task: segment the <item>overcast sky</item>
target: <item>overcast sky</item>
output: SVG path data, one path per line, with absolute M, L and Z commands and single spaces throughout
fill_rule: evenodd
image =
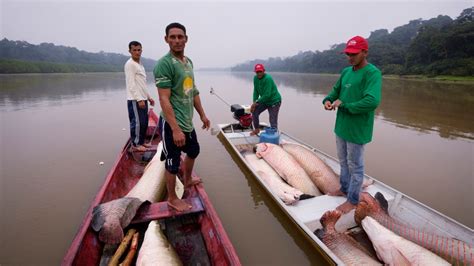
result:
M 185 52 L 194 62 L 195 67 L 226 67 L 254 59 L 265 59 L 269 57 L 285 57 L 294 55 L 301 51 L 327 50 L 333 44 L 345 42 L 354 35 L 369 36 L 372 31 L 379 29 L 387 29 L 391 32 L 395 27 L 403 25 L 414 19 L 428 19 L 441 15 L 447 15 L 454 19 L 465 9 L 473 6 L 474 0 L 414 1 L 391 0 L 365 1 L 348 0 L 344 1 L 259 1 L 175 1 L 171 2 L 159 1 L 54 1 L 22 1 L 0 0 L 1 22 L 1 39 L 22 40 L 35 44 L 45 42 L 74 47 L 91 52 L 101 51 L 128 54 L 128 43 L 132 40 L 139 40 L 143 45 L 143 57 L 158 59 L 170 49 L 164 41 L 164 29 L 170 22 L 180 22 L 186 26 L 189 39 Z

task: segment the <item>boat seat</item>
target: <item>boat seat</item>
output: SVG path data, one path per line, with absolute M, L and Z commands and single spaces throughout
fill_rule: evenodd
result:
M 198 197 L 189 198 L 183 200 L 192 206 L 192 208 L 188 210 L 182 212 L 178 212 L 170 207 L 166 201 L 155 203 L 147 204 L 143 204 L 138 210 L 135 216 L 131 222 L 131 224 L 142 223 L 165 218 L 178 216 L 187 214 L 200 212 L 205 211 L 201 201 Z
M 346 198 L 341 196 L 334 196 L 322 195 L 320 196 L 299 201 L 296 205 L 288 206 L 289 213 L 291 211 L 292 216 L 304 223 L 313 231 L 322 227 L 320 221 L 321 217 L 326 211 L 333 210 L 338 206 L 346 201 Z M 357 226 L 354 220 L 354 210 L 344 215 L 336 222 L 336 230 L 341 231 Z M 381 192 L 385 197 L 390 205 L 394 199 L 394 195 L 374 187 L 376 186 L 370 185 L 362 191 L 367 192 L 373 196 L 378 192 Z

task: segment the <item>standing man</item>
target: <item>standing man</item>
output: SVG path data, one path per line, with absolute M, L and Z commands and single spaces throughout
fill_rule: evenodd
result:
M 344 51 L 351 66 L 342 70 L 340 77 L 327 97 L 323 101 L 325 110 L 333 110 L 337 109 L 337 114 L 335 128 L 337 151 L 341 169 L 340 176 L 341 189 L 328 194 L 333 195 L 346 196 L 348 200 L 336 208 L 345 214 L 355 207 L 358 203 L 362 184 L 364 176 L 364 161 L 363 157 L 364 149 L 364 145 L 372 140 L 374 120 L 374 111 L 379 104 L 381 99 L 382 76 L 379 69 L 367 61 L 368 49 L 368 43 L 363 37 L 355 36 L 348 41 Z
M 142 44 L 136 41 L 129 42 L 129 53 L 131 54 L 131 58 L 125 64 L 124 69 L 126 80 L 127 100 L 128 112 L 130 124 L 130 132 L 132 144 L 132 150 L 143 152 L 147 150 L 148 144 L 144 142 L 147 128 L 148 126 L 148 100 L 153 107 L 155 102 L 148 93 L 146 87 L 146 73 L 144 67 L 141 63 L 140 60 L 142 52 Z
M 254 85 L 253 96 L 253 103 L 251 106 L 252 117 L 253 119 L 254 130 L 250 135 L 255 135 L 260 132 L 259 125 L 259 115 L 264 111 L 268 109 L 269 115 L 270 124 L 272 128 L 278 128 L 278 115 L 281 104 L 281 96 L 273 79 L 269 74 L 265 73 L 265 69 L 263 64 L 256 64 L 254 69 L 256 74 L 253 80 Z
M 177 23 L 171 23 L 166 28 L 165 42 L 169 45 L 170 51 L 163 57 L 158 62 L 154 70 L 155 81 L 158 89 L 159 99 L 162 110 L 160 117 L 159 126 L 163 143 L 163 152 L 161 156 L 162 160 L 166 159 L 165 166 L 166 170 L 165 175 L 167 181 L 168 203 L 170 206 L 178 211 L 184 211 L 192 207 L 184 201 L 178 198 L 175 191 L 176 176 L 180 165 L 181 152 L 186 153 L 183 170 L 185 189 L 191 187 L 201 181 L 192 181 L 191 176 L 194 162 L 200 151 L 200 148 L 192 121 L 194 108 L 198 113 L 203 124 L 202 129 L 210 129 L 210 122 L 206 115 L 202 106 L 199 94 L 194 81 L 193 64 L 191 60 L 183 54 L 188 38 L 185 27 L 181 24 Z

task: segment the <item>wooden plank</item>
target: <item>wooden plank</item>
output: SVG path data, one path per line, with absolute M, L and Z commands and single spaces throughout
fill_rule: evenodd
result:
M 178 212 L 170 207 L 166 201 L 162 202 L 147 204 L 143 204 L 139 209 L 136 214 L 131 223 L 132 224 L 147 222 L 154 220 L 183 215 L 193 213 L 202 212 L 204 209 L 202 203 L 198 197 L 194 197 L 192 198 L 184 199 L 184 201 L 193 206 L 189 211 Z

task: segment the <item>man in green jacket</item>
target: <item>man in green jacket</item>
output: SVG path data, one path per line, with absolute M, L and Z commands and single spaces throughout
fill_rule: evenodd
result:
M 379 69 L 367 61 L 368 49 L 368 43 L 363 37 L 355 36 L 348 41 L 344 51 L 351 66 L 342 70 L 340 77 L 327 97 L 323 101 L 325 110 L 333 110 L 337 109 L 337 114 L 335 128 L 337 152 L 340 163 L 340 182 L 341 186 L 339 190 L 329 193 L 331 195 L 339 195 L 347 197 L 347 201 L 336 208 L 345 214 L 357 206 L 364 176 L 364 162 L 363 157 L 364 149 L 364 145 L 372 140 L 374 120 L 374 111 L 379 104 L 381 99 L 382 76 Z
M 250 135 L 255 135 L 260 132 L 259 125 L 259 115 L 264 111 L 268 109 L 269 114 L 270 126 L 277 129 L 278 127 L 278 115 L 281 104 L 281 96 L 273 79 L 269 74 L 265 73 L 265 69 L 263 64 L 256 64 L 254 69 L 256 73 L 253 81 L 254 85 L 253 98 L 253 104 L 251 105 L 251 109 L 253 120 L 254 130 Z

